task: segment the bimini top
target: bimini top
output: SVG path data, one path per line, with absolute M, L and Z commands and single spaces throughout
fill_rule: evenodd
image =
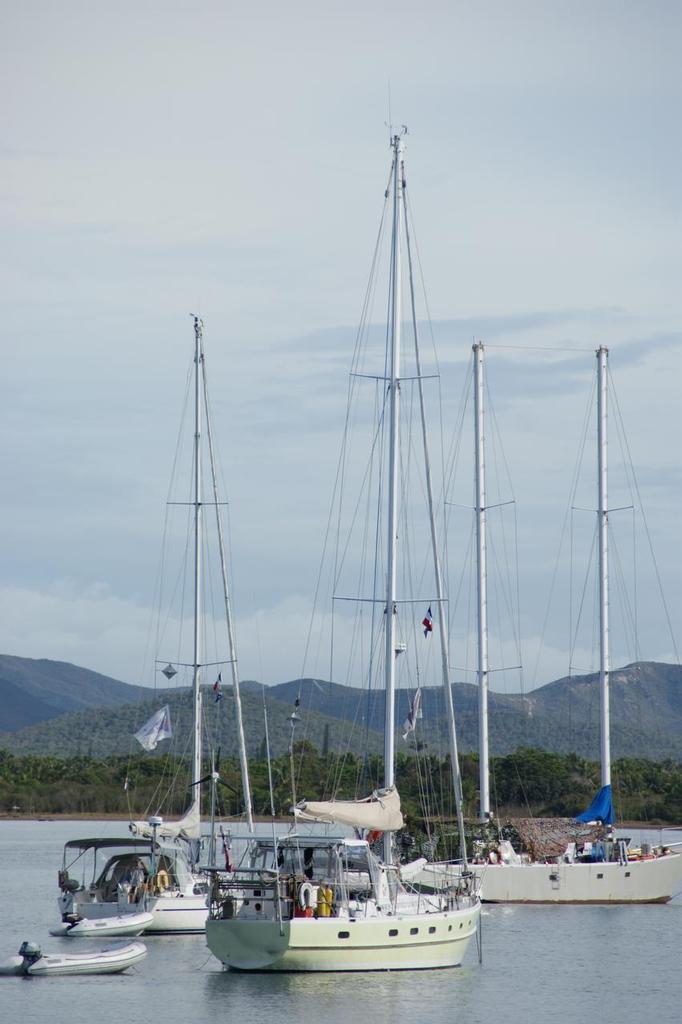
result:
M 71 840 L 65 844 L 65 849 L 75 849 L 84 850 L 93 848 L 98 849 L 113 847 L 121 847 L 132 848 L 136 847 L 151 848 L 151 841 L 141 838 L 135 839 L 127 836 L 122 838 L 105 838 L 101 837 Z
M 393 787 L 389 789 L 376 791 L 367 799 L 351 801 L 344 800 L 320 801 L 316 802 L 302 800 L 294 808 L 294 814 L 298 820 L 332 822 L 369 830 L 394 831 L 404 828 L 404 821 L 401 809 L 399 792 Z

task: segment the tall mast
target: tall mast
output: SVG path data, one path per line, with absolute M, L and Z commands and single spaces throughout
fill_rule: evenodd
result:
M 194 316 L 195 350 L 195 418 L 194 449 L 194 493 L 193 497 L 194 515 L 194 640 L 193 663 L 193 708 L 194 712 L 193 731 L 193 779 L 198 780 L 201 776 L 201 693 L 200 689 L 201 665 L 201 619 L 202 615 L 201 596 L 202 513 L 201 492 L 201 389 L 200 382 L 203 357 L 202 348 L 203 323 L 198 316 Z M 193 805 L 200 807 L 200 786 L 196 785 L 194 789 Z
M 486 516 L 484 406 L 484 345 L 479 342 L 473 346 L 474 362 L 475 457 L 475 479 L 476 499 L 475 503 L 477 555 L 477 649 L 478 665 L 477 669 L 479 708 L 479 763 L 480 817 L 484 822 L 490 818 L 488 713 L 488 660 Z
M 207 387 L 205 358 L 202 352 L 202 359 L 208 445 L 215 507 L 218 541 L 225 608 L 229 654 L 232 675 L 242 786 L 248 830 L 253 833 L 253 817 L 251 792 L 244 730 L 237 656 L 226 561 L 224 540 L 218 498 L 218 490 L 210 412 L 207 399 Z M 214 785 L 212 800 L 215 801 L 215 787 Z
M 600 694 L 600 734 L 601 786 L 611 786 L 610 758 L 609 683 L 610 664 L 609 643 L 609 588 L 608 565 L 608 504 L 607 445 L 607 367 L 608 349 L 602 346 L 597 350 L 598 370 L 598 519 L 599 551 Z
M 401 307 L 401 208 L 403 173 L 403 135 L 397 134 L 392 137 L 393 161 L 393 218 L 390 286 L 391 290 L 389 391 L 390 395 L 389 426 L 389 455 L 387 561 L 385 675 L 384 784 L 387 789 L 394 786 L 395 696 L 397 554 L 399 447 L 399 398 Z M 387 863 L 392 859 L 391 835 L 388 831 L 384 837 L 384 858 Z
M 459 761 L 454 706 L 450 681 L 448 632 L 445 611 L 445 598 L 434 507 L 433 490 L 420 354 L 419 350 L 410 240 L 405 191 L 407 186 L 403 180 L 403 210 L 405 221 L 405 233 L 409 273 L 411 309 L 414 338 L 415 364 L 417 378 L 423 443 L 426 486 L 435 581 L 440 642 L 442 683 L 445 696 L 452 777 L 460 842 L 460 851 L 464 868 L 468 871 L 468 865 L 463 810 L 463 793 Z

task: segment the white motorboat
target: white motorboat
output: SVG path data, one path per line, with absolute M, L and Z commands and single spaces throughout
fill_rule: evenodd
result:
M 141 962 L 147 956 L 147 948 L 143 943 L 137 942 L 122 946 L 105 948 L 91 952 L 68 954 L 55 954 L 43 953 L 37 944 L 24 941 L 17 956 L 11 958 L 0 965 L 0 975 L 27 975 L 33 977 L 120 973 Z
M 403 131 L 392 135 L 391 188 L 385 193 L 393 208 L 389 292 L 389 325 L 381 389 L 381 423 L 388 423 L 384 467 L 388 481 L 377 502 L 386 513 L 386 561 L 376 560 L 386 568 L 386 591 L 379 584 L 373 602 L 384 609 L 383 624 L 378 628 L 374 650 L 382 652 L 386 710 L 384 726 L 384 785 L 365 800 L 299 801 L 294 808 L 297 830 L 285 837 L 252 841 L 249 861 L 228 875 L 215 868 L 206 931 L 208 948 L 225 967 L 241 970 L 314 972 L 405 970 L 459 966 L 480 922 L 480 902 L 467 873 L 451 891 L 425 895 L 415 891 L 401 875 L 392 834 L 405 826 L 395 779 L 395 707 L 396 661 L 407 647 L 399 639 L 397 581 L 399 504 L 401 493 L 399 441 L 400 431 L 401 242 L 403 230 L 408 244 Z M 304 822 L 324 822 L 355 830 L 357 837 L 383 833 L 383 858 L 374 855 L 366 838 L 308 836 L 298 829 Z M 438 601 L 442 604 L 432 500 L 428 503 Z M 429 471 L 415 320 L 416 378 L 418 382 L 427 477 Z M 458 772 L 456 747 L 451 752 L 453 771 Z M 445 690 L 450 693 L 445 656 Z

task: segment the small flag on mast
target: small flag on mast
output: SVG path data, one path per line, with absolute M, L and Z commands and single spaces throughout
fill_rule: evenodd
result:
M 432 632 L 433 628 L 432 613 L 431 606 L 429 606 L 428 610 L 425 617 L 422 621 L 422 625 L 424 629 L 424 636 L 426 637 Z
M 214 699 L 215 703 L 217 703 L 223 699 L 223 694 L 221 688 L 222 678 L 222 674 L 220 671 L 217 678 L 213 685 Z
M 413 699 L 410 703 L 408 714 L 403 726 L 404 731 L 402 739 L 406 740 L 409 734 L 415 730 L 416 720 L 422 717 L 421 708 L 421 689 L 417 688 Z
M 134 735 L 134 736 L 145 750 L 150 751 L 154 750 L 161 740 L 172 737 L 172 733 L 169 708 L 167 704 L 154 714 Z

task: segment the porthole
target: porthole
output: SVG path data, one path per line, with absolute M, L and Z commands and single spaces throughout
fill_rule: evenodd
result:
M 626 878 L 630 877 L 630 872 L 628 871 L 629 872 L 625 872 L 625 876 Z
M 261 912 L 262 908 L 262 904 L 258 902 L 254 904 L 254 908 L 257 913 Z
M 398 934 L 398 929 L 390 929 L 388 935 L 389 933 L 389 937 L 396 937 Z
M 597 875 L 597 879 L 603 879 L 604 876 L 603 873 L 598 873 Z
M 431 926 L 430 928 L 429 926 L 429 934 L 433 934 L 437 931 L 436 930 L 435 926 Z
M 463 922 L 461 922 L 459 926 L 460 931 L 463 927 Z
M 419 929 L 416 927 L 414 927 L 410 929 L 410 935 L 416 935 L 419 933 Z
M 448 927 L 448 931 L 451 932 L 452 930 L 452 925 L 451 923 Z
M 350 934 L 348 931 L 340 931 L 338 934 L 338 938 L 341 939 L 345 939 L 349 938 Z

